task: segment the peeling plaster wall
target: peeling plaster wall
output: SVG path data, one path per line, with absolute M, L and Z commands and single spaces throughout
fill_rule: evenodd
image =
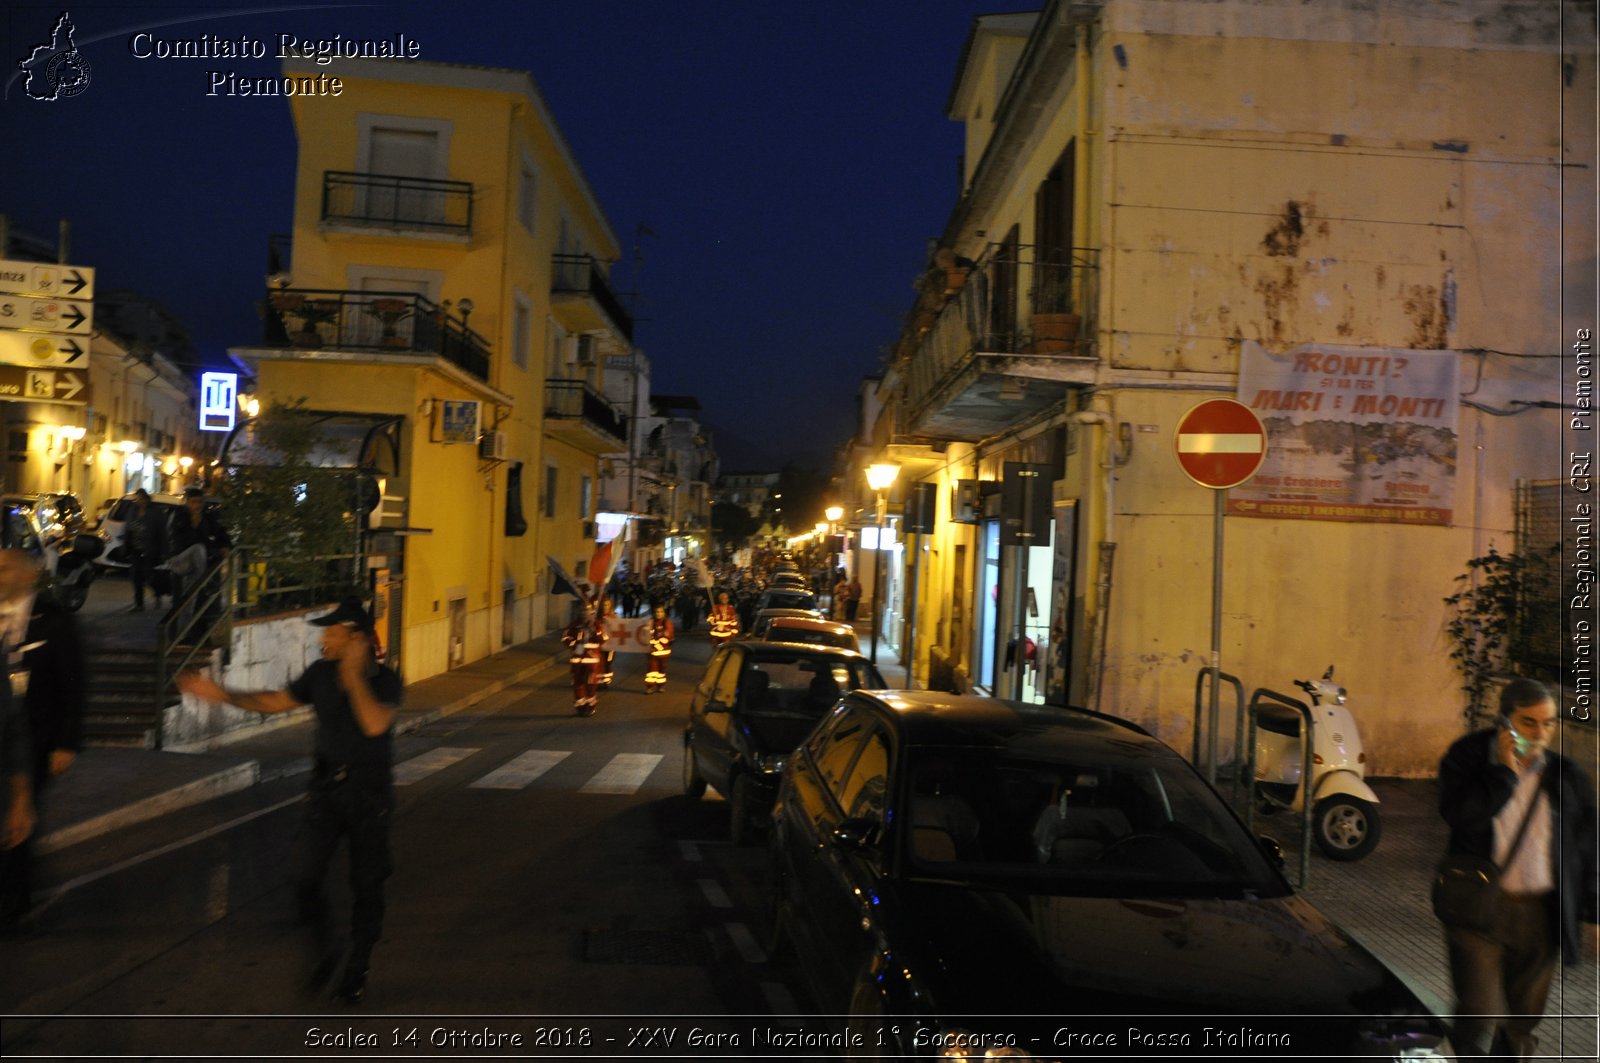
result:
M 1101 64 L 1104 144 L 1095 178 L 1101 192 L 1104 369 L 1098 394 L 1115 421 L 1144 427 L 1115 483 L 1118 543 L 1103 708 L 1135 719 L 1184 751 L 1190 746 L 1196 674 L 1208 661 L 1211 635 L 1212 493 L 1183 478 L 1171 455 L 1172 430 L 1185 410 L 1209 394 L 1201 385 L 1233 390 L 1241 340 L 1255 339 L 1277 353 L 1304 342 L 1492 352 L 1461 355 L 1464 396 L 1501 411 L 1560 395 L 1562 231 L 1593 233 L 1593 202 L 1561 211 L 1562 97 L 1593 100 L 1593 22 L 1568 28 L 1568 44 L 1582 54 L 1565 86 L 1556 30 L 1562 4 L 1460 2 L 1452 3 L 1109 0 L 1099 54 L 1121 45 L 1127 65 Z M 1460 680 L 1449 662 L 1443 601 L 1471 556 L 1512 547 L 1514 481 L 1562 477 L 1558 412 L 1545 409 L 1498 417 L 1464 403 L 1460 412 L 1453 523 L 1449 528 L 1254 519 L 1227 520 L 1221 664 L 1245 683 L 1289 692 L 1333 663 L 1351 698 L 1375 773 L 1428 774 L 1461 724 Z M 1092 454 L 1077 455 L 1061 488 L 1098 507 Z M 1592 131 L 1582 130 L 1588 149 L 1568 147 L 1574 158 L 1593 160 Z M 1565 264 L 1593 276 L 1593 261 Z

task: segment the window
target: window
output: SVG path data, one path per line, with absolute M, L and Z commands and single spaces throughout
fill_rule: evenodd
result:
M 545 375 L 547 379 L 558 379 L 564 376 L 563 366 L 565 361 L 564 352 L 568 337 L 567 332 L 552 320 L 547 320 L 546 368 Z
M 537 187 L 536 174 L 531 160 L 524 154 L 521 166 L 518 203 L 518 215 L 520 223 L 531 235 L 534 231 L 537 214 Z
M 546 518 L 554 518 L 556 514 L 556 498 L 558 482 L 558 468 L 552 464 L 547 464 L 545 471 L 545 488 L 543 494 L 543 513 Z
M 585 475 L 580 477 L 579 519 L 588 520 L 591 516 L 593 481 L 591 476 Z
M 525 371 L 529 367 L 531 348 L 531 325 L 532 309 L 527 299 L 519 292 L 514 292 L 514 313 L 512 347 L 512 359 L 517 368 Z
M 887 740 L 882 732 L 875 731 L 868 739 L 839 792 L 839 804 L 847 818 L 869 817 L 881 821 L 888 787 L 889 750 Z
M 824 787 L 837 794 L 852 762 L 870 730 L 870 720 L 861 712 L 847 709 L 841 717 L 816 755 L 816 766 Z
M 731 651 L 723 651 L 724 661 L 732 660 L 732 664 L 723 668 L 711 696 L 725 706 L 733 706 L 736 701 L 742 661 L 742 657 L 738 657 Z

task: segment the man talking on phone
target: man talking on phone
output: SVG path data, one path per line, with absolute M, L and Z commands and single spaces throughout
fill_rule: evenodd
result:
M 176 681 L 182 693 L 264 714 L 277 714 L 310 704 L 317 720 L 315 753 L 297 888 L 300 917 L 320 928 L 325 918 L 324 882 L 328 866 L 341 839 L 348 839 L 352 897 L 351 951 L 333 997 L 355 1004 L 365 993 L 372 950 L 380 937 L 384 910 L 383 885 L 391 870 L 390 826 L 394 804 L 392 773 L 392 733 L 403 687 L 397 673 L 378 662 L 373 622 L 358 598 L 345 598 L 333 611 L 309 622 L 322 628 L 321 657 L 284 690 L 255 692 L 230 691 L 196 671 L 184 671 Z M 333 968 L 326 954 L 317 965 L 318 980 Z

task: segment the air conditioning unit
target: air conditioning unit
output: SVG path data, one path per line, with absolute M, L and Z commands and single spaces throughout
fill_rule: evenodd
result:
M 509 451 L 508 440 L 506 432 L 498 430 L 492 430 L 483 432 L 479 439 L 479 455 L 483 460 L 502 461 L 507 460 Z

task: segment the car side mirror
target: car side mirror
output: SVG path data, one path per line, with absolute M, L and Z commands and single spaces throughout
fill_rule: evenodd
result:
M 1286 868 L 1284 852 L 1280 844 L 1272 837 L 1260 834 L 1257 838 L 1258 847 L 1274 866 L 1280 870 Z
M 730 706 L 723 702 L 714 698 L 707 700 L 704 706 L 704 710 L 707 714 L 714 713 L 727 713 L 731 711 Z
M 832 835 L 834 842 L 841 847 L 856 852 L 868 851 L 875 848 L 878 839 L 879 825 L 876 820 L 864 817 L 846 818 L 834 828 Z

